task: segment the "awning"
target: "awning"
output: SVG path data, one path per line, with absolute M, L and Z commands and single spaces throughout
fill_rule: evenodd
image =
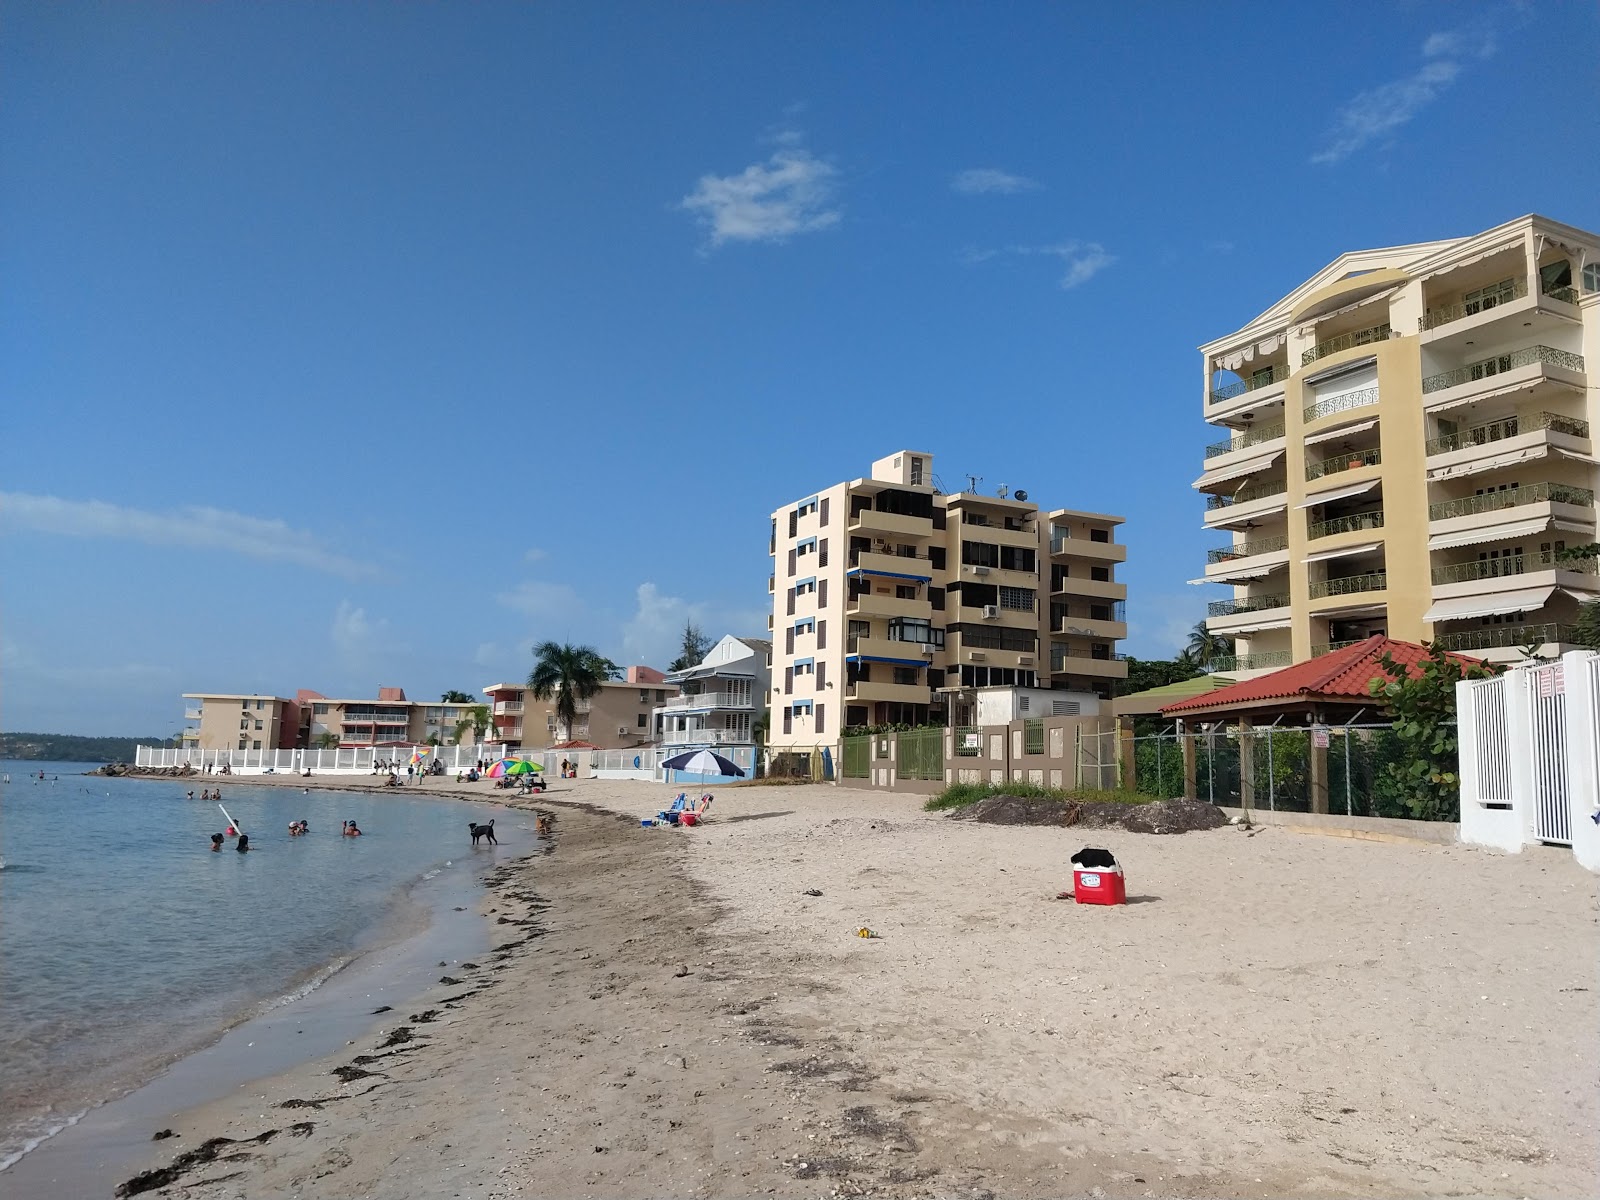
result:
M 1600 593 L 1596 593 L 1568 587 L 1558 589 L 1563 593 L 1580 603 L 1589 603 L 1600 600 Z
M 1430 414 L 1434 414 L 1522 390 L 1528 387 L 1526 380 L 1508 382 L 1492 386 L 1484 390 L 1469 392 L 1463 396 L 1442 404 L 1429 403 L 1427 394 L 1423 398 L 1425 411 Z M 1488 380 L 1478 380 L 1471 382 L 1484 383 Z M 1490 379 L 1500 377 L 1491 375 Z
M 1367 543 L 1320 551 L 1309 555 L 1301 560 L 1303 564 L 1307 564 L 1342 557 L 1364 553 L 1378 549 L 1381 543 Z
M 1239 568 L 1188 582 L 1192 584 L 1228 584 L 1253 581 L 1265 578 L 1282 563 Z
M 1551 523 L 1549 517 L 1541 517 L 1505 524 L 1481 527 L 1470 530 L 1433 535 L 1429 540 L 1428 547 L 1430 551 L 1478 544 L 1486 542 L 1532 535 L 1546 529 Z
M 928 658 L 908 659 L 855 654 L 848 654 L 844 660 L 848 663 L 871 662 L 885 663 L 909 667 L 928 667 L 932 664 Z
M 1374 479 L 1363 483 L 1353 484 L 1308 496 L 1306 500 L 1297 505 L 1298 510 L 1365 493 L 1377 487 L 1380 480 Z
M 1561 457 L 1582 462 L 1589 465 L 1596 465 L 1598 460 L 1589 455 L 1559 447 L 1551 446 L 1553 453 Z
M 1326 430 L 1304 439 L 1305 444 L 1310 445 L 1337 439 L 1367 431 L 1375 427 L 1378 423 L 1377 418 L 1372 418 Z
M 1195 488 L 1203 490 L 1218 484 L 1249 475 L 1267 468 L 1284 454 L 1282 449 L 1252 457 L 1236 465 L 1221 467 L 1206 472 L 1191 485 Z
M 1518 612 L 1532 612 L 1542 608 L 1556 588 L 1544 587 L 1505 592 L 1487 596 L 1464 597 L 1438 601 L 1424 615 L 1424 621 L 1431 622 L 1466 619 Z
M 1479 459 L 1432 469 L 1426 473 L 1430 482 L 1469 475 L 1507 467 L 1544 457 L 1548 452 L 1548 447 L 1541 445 L 1509 451 Z
M 1229 637 L 1267 630 L 1286 628 L 1291 624 L 1291 616 L 1285 611 L 1284 615 L 1277 618 L 1258 619 L 1239 624 L 1231 623 L 1219 626 L 1218 631 L 1221 635 Z
M 847 576 L 869 575 L 877 577 L 932 582 L 932 576 L 925 574 L 891 572 L 882 570 L 858 568 L 852 568 L 847 571 Z

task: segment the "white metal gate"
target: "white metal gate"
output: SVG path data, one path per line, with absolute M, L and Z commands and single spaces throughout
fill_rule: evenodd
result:
M 1571 846 L 1572 836 L 1566 760 L 1566 704 L 1563 663 L 1554 663 L 1533 668 L 1531 725 L 1533 760 L 1535 838 L 1545 842 Z

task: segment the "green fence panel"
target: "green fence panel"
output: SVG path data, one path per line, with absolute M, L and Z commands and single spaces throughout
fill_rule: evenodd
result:
M 897 773 L 899 777 L 921 780 L 942 781 L 944 777 L 943 748 L 943 732 L 940 728 L 900 732 L 897 736 Z
M 842 775 L 847 778 L 869 778 L 872 737 L 864 736 L 844 737 L 842 753 Z

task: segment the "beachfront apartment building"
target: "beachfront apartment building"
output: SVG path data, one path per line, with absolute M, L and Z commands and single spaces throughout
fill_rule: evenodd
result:
M 365 747 L 393 744 L 472 744 L 477 740 L 474 728 L 457 729 L 475 706 L 408 700 L 402 687 L 379 687 L 377 699 L 337 699 L 303 688 L 293 698 L 232 694 L 185 694 L 187 720 L 193 722 L 181 734 L 185 745 L 201 749 L 240 750 L 311 748 L 324 746 Z
M 655 709 L 677 694 L 679 689 L 660 670 L 638 664 L 625 669 L 623 679 L 604 682 L 594 697 L 576 702 L 576 719 L 569 729 L 556 715 L 554 701 L 538 701 L 524 683 L 495 683 L 484 688 L 496 726 L 490 738 L 507 750 L 558 748 L 564 743 L 580 742 L 596 748 L 623 749 L 655 744 L 660 738 L 660 725 L 655 719 Z
M 186 725 L 179 737 L 186 748 L 228 750 L 291 749 L 305 745 L 302 710 L 296 700 L 271 695 L 184 693 Z
M 1204 418 L 1229 436 L 1208 446 L 1196 488 L 1206 496 L 1204 527 L 1225 537 L 1208 551 L 1204 580 L 1230 587 L 1231 597 L 1210 602 L 1207 626 L 1234 641 L 1237 654 L 1215 668 L 1243 677 L 1305 660 L 1379 633 L 1498 660 L 1517 660 L 1524 645 L 1552 654 L 1572 648 L 1570 629 L 1580 603 L 1600 596 L 1595 559 L 1567 560 L 1562 551 L 1595 542 L 1597 465 L 1592 438 L 1599 402 L 1587 368 L 1600 361 L 1600 236 L 1532 214 L 1468 237 L 1345 253 L 1242 328 L 1202 346 Z
M 660 730 L 662 747 L 672 753 L 699 748 L 711 748 L 726 755 L 731 750 L 756 748 L 756 727 L 766 708 L 770 686 L 773 644 L 767 640 L 728 635 L 713 646 L 698 665 L 665 675 L 667 682 L 677 685 L 680 691 L 653 710 L 654 723 Z
M 875 461 L 868 477 L 834 484 L 773 512 L 770 537 L 773 653 L 769 743 L 777 748 L 832 743 L 847 729 L 888 723 L 935 724 L 947 718 L 954 695 L 986 687 L 1061 688 L 1106 697 L 1128 670 L 1116 644 L 1125 637 L 1126 585 L 1115 577 L 1127 551 L 1114 537 L 1122 517 L 1063 508 L 1045 512 L 1022 491 L 946 493 L 934 475 L 931 454 L 906 450 Z

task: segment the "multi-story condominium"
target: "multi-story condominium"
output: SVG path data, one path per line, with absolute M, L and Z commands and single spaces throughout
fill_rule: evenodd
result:
M 1531 215 L 1466 238 L 1346 253 L 1237 332 L 1202 346 L 1205 419 L 1230 434 L 1206 449 L 1205 472 L 1194 485 L 1208 496 L 1204 527 L 1227 536 L 1209 552 L 1204 579 L 1232 586 L 1233 597 L 1210 604 L 1209 629 L 1235 639 L 1237 657 L 1218 666 L 1240 676 L 1304 660 L 1376 633 L 1502 660 L 1520 658 L 1519 646 L 1564 651 L 1579 603 L 1600 596 L 1595 559 L 1567 560 L 1562 551 L 1595 541 L 1597 463 L 1590 435 L 1599 402 L 1586 370 L 1600 352 L 1600 236 Z
M 1115 643 L 1127 634 L 1122 610 L 1126 587 L 1114 575 L 1126 551 L 1112 539 L 1120 517 L 1062 509 L 1043 514 L 1024 492 L 979 495 L 976 490 L 947 494 L 937 485 L 928 453 L 902 451 L 875 462 L 869 477 L 833 485 L 774 512 L 770 543 L 773 649 L 770 744 L 779 747 L 833 742 L 846 729 L 886 723 L 926 724 L 945 720 L 953 694 L 983 687 L 1060 687 L 1109 697 L 1113 681 L 1127 675 Z
M 203 749 L 261 749 L 321 747 L 325 744 L 352 747 L 392 744 L 473 744 L 477 737 L 474 728 L 457 729 L 475 706 L 468 704 L 437 704 L 407 700 L 402 688 L 380 687 L 377 699 L 336 699 L 302 688 L 294 699 L 226 694 L 185 694 L 187 720 L 199 722 L 183 731 L 184 743 Z
M 754 727 L 766 707 L 771 675 L 772 646 L 770 641 L 728 635 L 711 648 L 699 665 L 665 675 L 666 681 L 679 686 L 680 692 L 654 709 L 654 719 L 661 732 L 661 745 L 672 752 L 697 748 L 712 748 L 726 754 L 728 750 L 756 747 Z
M 606 681 L 592 698 L 576 702 L 576 720 L 569 729 L 556 717 L 554 702 L 536 701 L 525 684 L 499 683 L 484 687 L 499 729 L 498 736 L 507 749 L 531 749 L 557 746 L 567 742 L 583 742 L 599 748 L 616 749 L 649 745 L 659 741 L 660 733 L 654 710 L 679 692 L 676 684 L 668 684 L 663 673 L 647 666 L 629 666 L 622 681 Z
M 291 749 L 304 746 L 301 709 L 296 700 L 273 696 L 242 694 L 212 694 L 186 693 L 185 719 L 191 723 L 180 734 L 185 746 L 200 749 L 234 750 Z

